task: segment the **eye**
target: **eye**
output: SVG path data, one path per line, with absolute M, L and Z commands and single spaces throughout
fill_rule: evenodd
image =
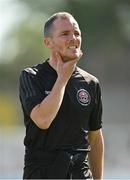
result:
M 65 36 L 66 36 L 70 33 L 67 32 L 64 32 L 60 35 Z
M 74 32 L 75 36 L 80 36 L 80 33 L 77 31 Z

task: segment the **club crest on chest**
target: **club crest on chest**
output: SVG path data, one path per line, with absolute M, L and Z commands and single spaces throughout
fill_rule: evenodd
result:
M 91 97 L 89 93 L 87 93 L 89 92 L 84 89 L 79 89 L 77 92 L 77 100 L 81 105 L 85 106 L 89 105 L 91 101 Z

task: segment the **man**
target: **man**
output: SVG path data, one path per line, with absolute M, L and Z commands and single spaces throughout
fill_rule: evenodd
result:
M 20 77 L 20 98 L 24 115 L 24 120 L 26 128 L 26 135 L 24 140 L 25 148 L 25 165 L 23 178 L 26 179 L 103 179 L 103 164 L 104 148 L 102 130 L 102 122 L 101 118 L 102 114 L 102 107 L 100 87 L 97 78 L 91 75 L 78 67 L 77 64 L 82 55 L 81 46 L 81 32 L 78 24 L 72 15 L 66 12 L 60 12 L 53 15 L 46 21 L 44 29 L 44 42 L 46 47 L 50 49 L 50 57 L 45 62 L 23 70 Z

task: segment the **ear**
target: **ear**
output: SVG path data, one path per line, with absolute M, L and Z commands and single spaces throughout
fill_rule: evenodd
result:
M 51 48 L 52 43 L 51 38 L 47 37 L 45 38 L 44 39 L 44 43 L 47 48 Z

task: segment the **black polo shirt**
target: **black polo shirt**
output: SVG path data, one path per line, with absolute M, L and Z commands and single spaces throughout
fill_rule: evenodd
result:
M 20 77 L 20 99 L 22 106 L 24 117 L 24 121 L 26 128 L 26 133 L 24 143 L 27 148 L 43 150 L 44 151 L 51 151 L 67 149 L 77 150 L 81 150 L 90 151 L 90 146 L 87 138 L 88 134 L 88 131 L 92 131 L 100 129 L 102 126 L 102 122 L 101 118 L 102 114 L 102 108 L 101 93 L 100 89 L 99 82 L 97 78 L 77 67 L 76 68 L 68 82 L 66 87 L 65 92 L 61 106 L 55 118 L 48 129 L 41 129 L 31 120 L 30 116 L 31 110 L 45 98 L 48 96 L 52 89 L 57 78 L 57 73 L 49 64 L 47 60 L 41 64 L 39 64 L 30 68 L 27 68 L 22 71 Z

